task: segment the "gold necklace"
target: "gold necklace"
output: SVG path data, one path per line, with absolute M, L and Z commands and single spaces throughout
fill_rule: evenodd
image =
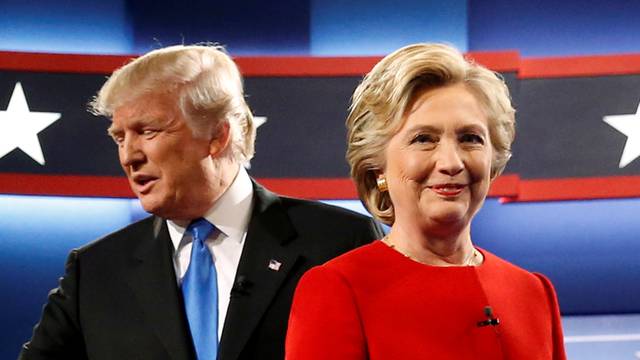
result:
M 461 264 L 453 264 L 450 266 L 476 266 L 481 264 L 482 260 L 482 255 L 477 249 L 473 248 L 473 250 Z M 410 254 L 401 250 L 395 246 L 391 240 L 390 236 L 386 235 L 381 241 L 394 250 L 406 257 L 414 261 L 425 265 L 434 266 L 438 266 L 420 260 L 416 258 Z

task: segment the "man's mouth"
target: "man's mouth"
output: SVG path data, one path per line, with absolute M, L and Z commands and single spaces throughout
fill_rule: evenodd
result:
M 134 191 L 140 194 L 144 194 L 148 193 L 156 182 L 157 182 L 158 178 L 150 175 L 141 174 L 137 175 L 133 175 L 132 179 L 134 187 Z

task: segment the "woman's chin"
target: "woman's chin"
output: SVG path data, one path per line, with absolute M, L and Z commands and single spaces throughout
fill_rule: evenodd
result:
M 467 213 L 463 211 L 456 211 L 452 209 L 452 211 L 441 211 L 434 213 L 430 214 L 429 218 L 431 223 L 435 226 L 440 227 L 446 227 L 453 231 L 465 227 L 467 224 L 468 218 L 466 217 Z
M 427 208 L 423 207 L 424 213 L 431 219 L 436 222 L 441 223 L 455 223 L 460 221 L 467 216 L 468 207 L 464 204 L 457 202 L 452 202 L 448 203 L 428 204 Z

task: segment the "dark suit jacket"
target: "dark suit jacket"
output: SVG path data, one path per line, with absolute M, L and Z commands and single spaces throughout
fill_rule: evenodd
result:
M 36 326 L 31 340 L 23 346 L 19 359 L 196 359 L 172 262 L 173 247 L 164 219 L 153 216 L 140 221 L 84 247 L 72 251 L 67 262 L 65 274 L 58 287 L 51 292 L 40 322 Z M 298 280 L 307 269 L 381 236 L 381 229 L 373 220 L 346 210 L 318 203 L 277 196 L 254 183 L 254 207 L 238 269 L 219 349 L 219 360 L 252 359 L 283 359 L 285 334 L 293 293 Z M 268 268 L 272 258 L 282 264 L 278 271 Z

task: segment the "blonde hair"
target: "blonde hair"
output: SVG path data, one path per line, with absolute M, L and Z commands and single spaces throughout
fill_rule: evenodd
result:
M 207 138 L 215 136 L 220 126 L 226 122 L 230 128 L 231 138 L 228 156 L 240 162 L 245 162 L 251 159 L 254 153 L 255 130 L 252 114 L 244 99 L 242 80 L 238 68 L 221 46 L 207 44 L 201 45 L 178 45 L 155 50 L 137 58 L 114 72 L 100 90 L 90 105 L 90 112 L 112 118 L 115 109 L 142 96 L 157 94 L 167 94 L 175 98 L 175 105 L 193 132 L 195 136 Z
M 414 44 L 399 49 L 382 59 L 364 78 L 353 94 L 350 112 L 346 121 L 348 146 L 346 157 L 351 169 L 351 175 L 356 184 L 360 199 L 371 214 L 386 224 L 392 224 L 395 220 L 394 210 L 389 193 L 379 191 L 376 184 L 377 172 L 385 168 L 384 151 L 389 140 L 403 125 L 407 108 L 419 90 L 432 89 L 460 83 L 464 84 L 474 95 L 487 113 L 491 144 L 494 150 L 491 168 L 492 179 L 500 175 L 511 155 L 511 147 L 515 134 L 515 111 L 512 107 L 508 89 L 500 75 L 465 59 L 459 51 L 449 46 L 441 44 Z

